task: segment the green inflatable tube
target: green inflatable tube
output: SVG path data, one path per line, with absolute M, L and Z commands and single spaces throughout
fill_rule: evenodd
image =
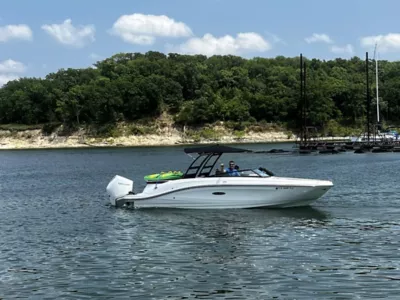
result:
M 149 182 L 153 181 L 153 182 L 157 181 L 166 180 L 173 180 L 180 179 L 183 177 L 183 173 L 180 171 L 171 171 L 167 172 L 163 172 L 155 174 L 148 175 L 144 176 L 144 180 Z

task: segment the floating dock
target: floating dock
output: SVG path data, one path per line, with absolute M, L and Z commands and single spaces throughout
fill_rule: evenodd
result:
M 301 154 L 309 154 L 313 153 L 326 154 L 337 154 L 344 152 L 352 151 L 355 153 L 377 153 L 400 152 L 400 139 L 398 134 L 390 134 L 390 131 L 383 131 L 378 112 L 376 123 L 371 120 L 371 99 L 370 94 L 369 65 L 368 52 L 366 52 L 365 66 L 366 78 L 366 107 L 367 111 L 366 116 L 365 132 L 358 137 L 336 140 L 321 137 L 316 127 L 309 126 L 308 109 L 308 104 L 306 90 L 306 81 L 307 77 L 306 66 L 301 53 L 300 56 L 300 96 L 299 107 L 301 114 L 299 128 L 301 128 L 298 142 L 297 140 L 293 152 Z

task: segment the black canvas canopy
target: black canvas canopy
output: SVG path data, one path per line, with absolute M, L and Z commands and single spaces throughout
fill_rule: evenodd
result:
M 194 147 L 186 148 L 185 147 L 184 152 L 188 154 L 190 153 L 207 154 L 213 154 L 232 153 L 236 153 L 253 152 L 250 150 L 237 148 L 216 144 L 218 145 L 210 145 L 202 147 Z

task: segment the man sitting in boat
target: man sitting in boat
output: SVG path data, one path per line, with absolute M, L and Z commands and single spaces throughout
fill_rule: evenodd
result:
M 225 169 L 225 173 L 226 173 L 230 176 L 240 176 L 240 175 L 238 171 L 238 167 L 236 166 L 234 161 L 230 161 L 229 164 L 229 168 L 227 168 Z

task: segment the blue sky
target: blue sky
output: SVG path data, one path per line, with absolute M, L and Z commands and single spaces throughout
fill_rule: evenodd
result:
M 76 0 L 63 1 L 47 0 L 2 0 L 0 6 L 0 86 L 10 79 L 22 76 L 44 76 L 61 68 L 77 68 L 91 66 L 96 60 L 108 57 L 119 52 L 144 52 L 151 50 L 165 52 L 213 54 L 232 54 L 248 57 L 258 56 L 265 57 L 274 57 L 278 55 L 295 56 L 301 53 L 309 58 L 332 59 L 338 57 L 349 58 L 353 56 L 365 57 L 365 52 L 369 51 L 372 57 L 375 42 L 379 40 L 379 55 L 380 59 L 397 60 L 400 56 L 400 20 L 398 16 L 400 9 L 400 1 L 396 0 L 337 0 L 333 1 L 317 0 L 166 0 L 116 0 L 112 1 Z

